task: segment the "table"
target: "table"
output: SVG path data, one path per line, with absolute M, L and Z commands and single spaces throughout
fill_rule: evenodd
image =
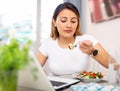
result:
M 32 89 L 23 87 L 18 87 L 18 91 L 42 91 L 37 89 Z M 107 86 L 108 82 L 104 80 L 103 80 L 97 84 L 106 84 Z M 78 85 L 86 84 L 88 83 L 80 82 L 75 85 Z M 73 91 L 69 88 L 65 88 L 67 89 L 61 90 L 64 91 Z
M 30 89 L 30 88 L 18 87 L 18 90 L 17 91 L 42 91 L 42 90 L 38 90 L 38 89 Z M 68 88 L 68 89 L 64 89 L 64 90 L 62 90 L 62 91 L 73 91 L 72 90 Z M 60 91 L 61 91 L 61 90 Z
M 30 89 L 30 88 L 18 87 L 18 91 L 42 91 L 37 89 Z M 108 81 L 105 80 L 102 80 L 102 81 L 98 82 L 98 84 L 104 84 L 104 85 L 109 85 Z M 73 78 L 72 75 L 64 75 L 64 76 L 60 76 L 60 77 Z M 83 85 L 83 84 L 89 84 L 84 82 L 80 82 L 75 85 Z M 62 91 L 73 91 L 69 88 L 62 90 Z M 117 85 L 114 84 L 116 87 Z M 61 90 L 60 91 L 61 91 Z

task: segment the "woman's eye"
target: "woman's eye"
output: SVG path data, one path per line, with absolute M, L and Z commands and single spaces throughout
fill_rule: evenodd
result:
M 71 21 L 72 23 L 76 23 L 78 21 Z
M 77 21 L 77 19 L 73 19 L 72 18 L 71 23 L 76 23 Z
M 65 20 L 61 20 L 62 23 L 63 21 L 63 23 L 67 21 Z
M 70 22 L 72 23 L 76 23 L 77 21 L 77 19 L 71 19 Z M 64 23 L 69 21 L 70 20 L 64 19 L 59 20 Z

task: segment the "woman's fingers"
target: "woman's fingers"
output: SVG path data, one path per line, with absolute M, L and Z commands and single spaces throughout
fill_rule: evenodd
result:
M 82 52 L 90 55 L 94 49 L 92 42 L 88 40 L 84 40 L 86 41 L 83 41 L 79 43 L 79 47 Z
M 83 45 L 87 47 L 91 47 L 92 46 L 92 42 L 88 40 L 84 40 L 82 43 Z

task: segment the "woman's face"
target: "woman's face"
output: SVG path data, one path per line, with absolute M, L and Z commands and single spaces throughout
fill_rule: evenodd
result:
M 58 30 L 60 38 L 61 37 L 63 37 L 68 38 L 73 37 L 74 34 L 78 25 L 78 18 L 75 13 L 68 9 L 65 9 L 61 11 L 57 17 L 56 21 L 54 21 L 54 26 L 56 26 Z

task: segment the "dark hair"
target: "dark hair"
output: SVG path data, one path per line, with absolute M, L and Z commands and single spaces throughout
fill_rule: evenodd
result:
M 54 12 L 52 19 L 56 20 L 57 17 L 62 10 L 67 9 L 68 9 L 75 13 L 78 18 L 79 21 L 80 15 L 78 9 L 77 10 L 76 6 L 69 2 L 65 2 L 62 4 L 58 5 Z M 51 36 L 54 40 L 55 39 L 60 36 L 59 35 L 59 34 L 57 30 L 57 27 L 54 26 L 52 21 L 51 32 Z M 80 28 L 80 22 L 78 22 L 78 25 L 76 30 L 74 36 L 79 35 L 81 35 Z
M 55 21 L 57 17 L 60 12 L 64 9 L 68 9 L 74 12 L 77 16 L 78 17 L 80 17 L 80 15 L 78 10 L 73 4 L 69 2 L 65 2 L 65 3 L 58 5 L 59 6 L 55 9 L 54 13 L 53 18 Z

